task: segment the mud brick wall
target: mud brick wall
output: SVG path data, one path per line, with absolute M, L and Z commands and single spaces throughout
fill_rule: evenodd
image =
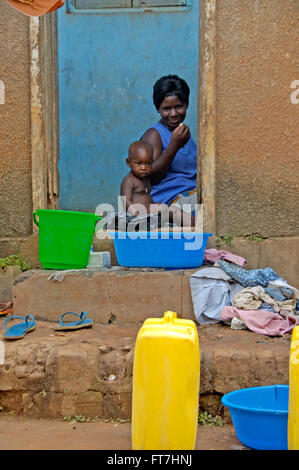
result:
M 299 9 L 297 0 L 220 0 L 216 2 L 217 11 L 216 82 L 217 159 L 216 163 L 217 179 L 216 201 L 217 215 L 217 235 L 230 234 L 236 236 L 245 236 L 257 232 L 264 237 L 282 237 L 299 235 L 299 169 L 298 120 L 299 104 L 292 103 L 291 94 L 295 92 L 290 85 L 298 79 L 298 21 Z

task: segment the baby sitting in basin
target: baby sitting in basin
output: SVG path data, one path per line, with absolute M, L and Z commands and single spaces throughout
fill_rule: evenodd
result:
M 125 198 L 125 210 L 128 215 L 138 218 L 160 215 L 163 222 L 170 222 L 178 226 L 195 226 L 195 216 L 182 211 L 177 206 L 173 205 L 170 207 L 162 203 L 154 203 L 151 194 L 151 188 L 150 177 L 153 161 L 153 151 L 152 147 L 148 142 L 137 141 L 130 144 L 128 155 L 126 162 L 131 171 L 126 175 L 121 184 L 121 196 Z

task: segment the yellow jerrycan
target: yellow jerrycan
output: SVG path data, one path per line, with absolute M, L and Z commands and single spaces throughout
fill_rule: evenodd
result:
M 178 319 L 176 312 L 166 311 L 163 318 L 150 318 L 145 321 L 139 331 L 136 339 L 134 355 L 133 375 L 132 410 L 132 450 L 191 450 L 195 449 L 198 415 L 200 372 L 200 356 L 198 335 L 195 323 L 191 320 Z
M 290 352 L 289 363 L 289 396 L 288 419 L 288 450 L 299 450 L 299 326 L 295 326 L 292 333 Z

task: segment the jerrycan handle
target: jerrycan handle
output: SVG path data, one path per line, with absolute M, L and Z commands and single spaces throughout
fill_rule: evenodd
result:
M 35 224 L 39 227 L 39 224 L 37 220 L 36 219 L 37 212 L 33 212 L 33 219 Z
M 174 323 L 174 322 L 177 317 L 177 313 L 175 312 L 170 311 L 166 311 L 165 313 L 164 311 L 164 318 L 163 316 L 164 322 L 170 323 Z

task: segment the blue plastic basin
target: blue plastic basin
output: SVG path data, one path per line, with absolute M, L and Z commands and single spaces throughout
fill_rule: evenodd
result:
M 272 385 L 242 389 L 228 393 L 222 397 L 222 401 L 223 405 L 229 408 L 236 434 L 239 440 L 245 445 L 250 448 L 261 450 L 288 450 L 287 436 L 288 416 L 289 385 Z
M 117 260 L 119 265 L 129 267 L 156 267 L 176 269 L 183 269 L 199 267 L 203 264 L 204 253 L 207 243 L 208 237 L 213 235 L 210 233 L 199 233 L 191 232 L 187 233 L 179 232 L 117 232 L 109 234 L 114 238 L 114 244 Z

